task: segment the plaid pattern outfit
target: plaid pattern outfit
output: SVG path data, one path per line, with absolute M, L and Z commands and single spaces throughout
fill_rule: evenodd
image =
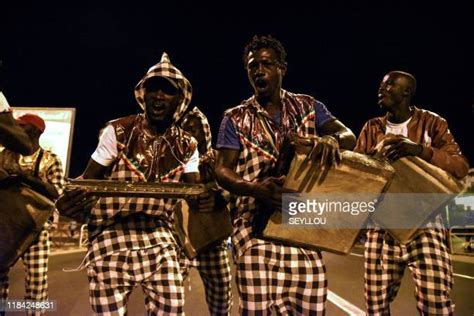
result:
M 225 241 L 201 253 L 199 253 L 197 257 L 189 260 L 182 251 L 181 262 L 183 276 L 184 280 L 188 275 L 189 269 L 194 268 L 198 270 L 204 285 L 207 304 L 211 315 L 230 315 L 232 306 L 231 273 L 229 258 Z M 214 169 L 215 159 L 215 152 L 212 148 L 212 138 L 210 126 L 206 116 L 196 107 L 195 107 L 183 117 L 183 126 L 188 118 L 192 116 L 199 119 L 205 136 L 207 152 L 200 157 L 200 166 L 199 166 L 201 177 L 204 182 L 215 181 Z
M 184 292 L 183 283 L 178 262 L 178 255 L 174 246 L 167 247 L 155 247 L 138 250 L 122 250 L 96 260 L 93 265 L 87 266 L 90 285 L 90 294 L 92 308 L 96 313 L 125 315 L 127 311 L 127 301 L 133 290 L 137 285 L 141 285 L 145 298 L 145 304 L 148 315 L 169 314 L 183 314 Z M 109 303 L 104 304 L 104 300 Z
M 52 224 L 48 221 L 44 226 L 41 232 L 33 243 L 21 257 L 24 264 L 25 272 L 25 300 L 32 300 L 43 301 L 48 299 L 48 280 L 47 276 L 50 247 L 50 237 L 49 230 Z M 38 173 L 38 177 L 43 181 L 53 185 L 60 195 L 64 187 L 64 174 L 61 162 L 58 156 L 50 151 L 44 150 L 39 164 Z M 20 156 L 20 166 L 23 172 L 34 175 L 35 170 L 40 151 L 39 150 L 30 156 Z M 0 277 L 0 283 L 1 299 L 8 299 L 9 285 L 8 272 Z
M 177 201 L 169 199 L 118 197 L 106 197 L 100 199 L 91 212 L 89 222 L 89 250 L 85 259 L 89 279 L 91 307 L 95 313 L 115 314 L 124 315 L 127 311 L 126 303 L 129 295 L 135 286 L 140 285 L 144 291 L 147 311 L 151 314 L 182 314 L 184 304 L 184 290 L 179 264 L 179 248 L 173 234 L 173 208 Z M 150 130 L 144 114 L 138 114 L 112 121 L 116 135 L 118 154 L 108 179 L 112 180 L 131 181 L 179 182 L 184 172 L 184 166 L 191 157 L 197 146 L 197 142 L 174 123 L 159 137 Z M 135 96 L 140 106 L 144 109 L 144 81 L 155 76 L 167 77 L 176 81 L 184 95 L 184 101 L 176 110 L 174 117 L 180 118 L 191 99 L 191 85 L 178 69 L 171 65 L 167 55 L 163 54 L 161 62 L 151 68 L 135 89 Z
M 417 300 L 417 310 L 424 315 L 452 315 L 454 311 L 454 305 L 450 298 L 450 292 L 453 284 L 451 256 L 446 245 L 445 231 L 438 216 L 428 224 L 429 228 L 421 230 L 414 240 L 405 245 L 401 245 L 378 227 L 367 232 L 367 241 L 365 245 L 365 291 L 366 307 L 369 315 L 390 315 L 390 303 L 396 298 L 405 267 L 408 266 L 415 282 L 415 296 Z M 428 151 L 433 154 L 428 162 L 443 169 L 457 177 L 463 177 L 469 168 L 467 160 L 462 154 L 459 147 L 449 129 L 446 120 L 435 113 L 415 107 L 411 107 L 412 116 L 407 126 L 407 138 L 423 146 L 423 151 Z M 366 154 L 374 154 L 378 143 L 385 137 L 387 126 L 387 116 L 374 118 L 366 122 L 359 136 L 354 151 Z
M 268 314 L 272 309 L 277 312 L 292 314 L 324 314 L 327 291 L 327 281 L 325 277 L 325 267 L 320 253 L 260 239 L 256 235 L 253 224 L 258 208 L 255 198 L 247 196 L 232 196 L 230 204 L 232 212 L 234 229 L 232 239 L 234 247 L 234 259 L 237 265 L 237 282 L 240 298 L 240 312 L 244 314 Z M 246 181 L 254 182 L 269 176 L 272 169 L 275 165 L 284 136 L 291 132 L 304 137 L 317 136 L 316 125 L 315 99 L 306 95 L 296 94 L 282 90 L 281 125 L 277 126 L 270 116 L 258 103 L 253 96 L 242 104 L 224 112 L 232 122 L 238 135 L 242 149 L 240 152 L 235 172 Z M 266 127 L 261 125 L 265 123 L 271 131 L 274 145 L 264 132 Z
M 446 246 L 446 238 L 444 229 L 435 228 L 431 229 L 425 229 L 406 245 L 401 245 L 388 234 L 379 229 L 375 229 L 367 231 L 367 239 L 365 245 L 365 272 L 364 276 L 365 282 L 365 295 L 368 315 L 390 315 L 390 304 L 395 298 L 399 289 L 405 268 L 408 266 L 415 282 L 415 297 L 417 301 L 417 308 L 421 315 L 454 315 L 454 305 L 450 298 L 450 293 L 453 283 L 453 273 L 450 253 Z
M 206 298 L 210 315 L 230 315 L 232 304 L 232 299 L 231 282 L 232 278 L 229 258 L 226 245 L 226 241 L 201 253 L 190 261 L 184 254 L 181 255 L 180 262 L 183 278 L 186 279 L 191 268 L 197 268 L 204 285 Z

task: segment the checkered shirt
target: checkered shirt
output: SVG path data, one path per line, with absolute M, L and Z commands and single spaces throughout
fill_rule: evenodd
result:
M 254 97 L 244 101 L 242 105 L 230 109 L 225 112 L 234 125 L 242 146 L 235 171 L 237 175 L 250 182 L 255 182 L 268 176 L 275 164 L 279 155 L 278 151 L 286 134 L 292 132 L 303 137 L 317 136 L 315 120 L 316 113 L 314 105 L 316 101 L 312 96 L 296 94 L 282 90 L 281 127 L 277 126 L 262 107 L 258 104 Z M 255 198 L 247 196 L 232 196 L 230 200 L 230 206 L 234 219 L 233 223 L 234 227 L 233 240 L 237 257 L 241 256 L 245 250 L 255 244 L 264 242 L 253 237 L 253 229 L 251 223 L 257 211 L 257 206 Z M 262 124 L 257 115 L 261 115 L 273 132 L 275 149 L 266 135 L 255 135 L 255 125 L 260 125 L 259 131 L 263 130 Z
M 172 199 L 117 197 L 105 197 L 100 199 L 96 205 L 91 211 L 91 216 L 89 222 L 89 236 L 91 243 L 86 263 L 108 255 L 116 251 L 135 249 L 143 249 L 158 246 L 176 245 L 176 241 L 172 233 L 173 227 L 173 208 L 177 201 Z M 172 167 L 166 170 L 160 169 L 163 173 L 159 175 L 158 182 L 179 182 L 184 172 L 183 165 L 189 160 L 197 145 L 195 141 L 187 133 L 183 134 L 178 127 L 173 125 L 163 137 L 178 134 L 182 136 L 181 143 L 188 145 L 182 153 L 178 152 L 172 154 L 170 145 L 178 140 L 170 139 L 160 143 L 159 149 L 149 147 L 142 150 L 155 151 L 169 155 L 161 158 L 171 162 Z M 131 181 L 146 181 L 145 175 L 149 172 L 136 164 L 127 154 L 126 149 L 129 142 L 129 135 L 121 129 L 116 128 L 117 140 L 118 158 L 109 177 L 110 180 Z M 112 123 L 117 125 L 117 120 Z

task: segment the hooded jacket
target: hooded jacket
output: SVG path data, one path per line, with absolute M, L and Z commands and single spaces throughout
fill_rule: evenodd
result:
M 200 111 L 198 107 L 195 107 L 185 115 L 182 120 L 182 125 L 189 119 L 192 117 L 195 117 L 200 120 L 204 133 L 206 145 L 206 153 L 200 153 L 199 169 L 202 181 L 207 182 L 215 181 L 215 173 L 214 171 L 215 167 L 216 153 L 214 149 L 212 149 L 212 137 L 210 125 L 206 116 Z
M 151 68 L 135 87 L 135 97 L 141 108 L 145 109 L 144 98 L 144 83 L 149 79 L 155 77 L 164 77 L 175 82 L 184 96 L 183 101 L 177 108 L 173 117 L 174 121 L 162 135 L 158 135 L 150 128 L 145 113 L 133 115 L 108 122 L 115 128 L 118 155 L 110 170 L 109 180 L 126 181 L 171 182 L 179 182 L 184 172 L 184 166 L 197 148 L 197 141 L 178 126 L 176 122 L 186 110 L 192 96 L 192 90 L 189 82 L 176 67 L 171 64 L 168 56 L 164 53 L 160 62 Z M 118 197 L 106 197 L 100 199 L 91 212 L 89 223 L 89 241 L 96 240 L 92 244 L 92 253 L 93 257 L 112 251 L 110 243 L 115 244 L 114 251 L 124 249 L 141 249 L 162 244 L 176 243 L 171 233 L 172 227 L 172 209 L 177 200 L 165 199 Z

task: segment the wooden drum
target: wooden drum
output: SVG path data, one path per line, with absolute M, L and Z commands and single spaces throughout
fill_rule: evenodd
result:
M 342 152 L 342 160 L 339 166 L 334 167 L 329 170 L 322 170 L 318 164 L 308 160 L 307 155 L 310 149 L 303 146 L 297 146 L 284 187 L 295 190 L 299 192 L 311 194 L 316 197 L 317 193 L 326 194 L 339 194 L 350 193 L 353 197 L 362 192 L 365 197 L 370 196 L 375 199 L 382 193 L 393 176 L 394 170 L 388 163 L 371 158 L 365 155 L 349 151 Z M 305 226 L 292 227 L 282 223 L 282 212 L 274 212 L 263 232 L 263 237 L 280 241 L 305 248 L 326 250 L 332 252 L 342 254 L 348 254 L 356 242 L 359 233 L 371 213 L 366 212 L 357 216 L 350 216 L 346 214 L 332 213 L 327 214 L 328 219 L 334 223 L 340 223 L 339 227 L 333 225 L 329 228 Z
M 412 240 L 416 235 L 418 231 L 434 213 L 446 204 L 458 194 L 465 190 L 465 186 L 463 182 L 455 178 L 443 170 L 427 162 L 420 158 L 411 156 L 399 159 L 392 164 L 395 171 L 393 179 L 386 191 L 387 195 L 379 204 L 377 209 L 372 218 L 375 222 L 383 227 L 395 238 L 401 243 L 405 244 Z
M 217 207 L 211 212 L 201 212 L 191 209 L 186 201 L 180 200 L 175 207 L 175 230 L 177 231 L 179 240 L 187 257 L 191 259 L 195 257 L 200 253 L 223 241 L 231 235 L 232 231 L 232 226 L 230 213 L 227 207 Z
M 8 184 L 4 183 L 0 185 L 0 211 L 1 215 L 0 226 L 0 268 L 6 268 L 14 264 L 18 259 L 29 247 L 34 241 L 42 230 L 44 225 L 53 213 L 54 209 L 54 203 L 49 199 L 20 183 L 12 183 L 11 180 Z

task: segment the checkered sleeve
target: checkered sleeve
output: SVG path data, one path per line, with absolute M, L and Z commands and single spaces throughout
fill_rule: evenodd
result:
M 53 163 L 50 164 L 46 173 L 46 175 L 47 181 L 55 187 L 58 193 L 58 194 L 62 194 L 64 188 L 65 182 L 64 173 L 61 161 L 57 155 L 53 154 L 52 155 L 53 159 Z

